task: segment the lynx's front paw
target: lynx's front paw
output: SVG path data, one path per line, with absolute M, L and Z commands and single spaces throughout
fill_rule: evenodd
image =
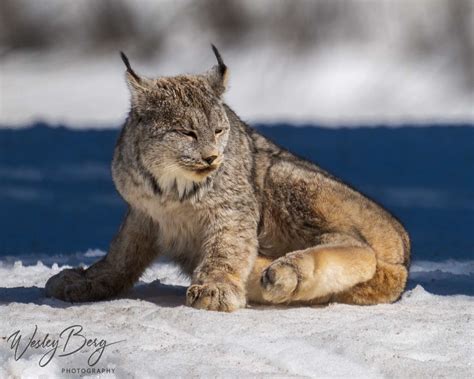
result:
M 66 269 L 51 277 L 46 283 L 45 288 L 46 296 L 56 298 L 64 301 L 75 302 L 85 301 L 89 300 L 88 295 L 87 284 L 85 276 L 85 270 L 82 268 L 77 268 L 73 269 Z
M 246 302 L 244 291 L 233 284 L 229 283 L 207 283 L 203 284 L 194 284 L 189 287 L 186 295 L 187 299 L 186 304 L 195 308 L 216 311 L 220 311 L 231 312 L 236 310 L 245 306 Z
M 298 275 L 296 267 L 292 259 L 288 259 L 288 257 L 284 257 L 277 260 L 273 263 L 265 270 L 261 274 L 260 284 L 262 288 L 262 295 L 265 301 L 276 304 L 281 303 L 285 303 L 291 301 L 294 294 L 298 286 Z

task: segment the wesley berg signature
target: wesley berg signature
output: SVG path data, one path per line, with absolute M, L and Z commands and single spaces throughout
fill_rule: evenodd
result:
M 110 342 L 104 339 L 92 338 L 87 338 L 81 325 L 74 325 L 67 327 L 59 333 L 59 338 L 54 338 L 48 333 L 41 337 L 38 336 L 38 327 L 36 324 L 34 330 L 30 336 L 23 336 L 21 330 L 17 330 L 7 338 L 7 343 L 10 343 L 10 349 L 14 351 L 14 359 L 18 361 L 30 350 L 40 350 L 44 352 L 39 361 L 39 366 L 44 367 L 52 360 L 54 356 L 60 357 L 64 357 L 83 352 L 88 352 L 88 357 L 87 364 L 91 367 L 96 365 L 102 357 L 107 347 L 126 340 Z

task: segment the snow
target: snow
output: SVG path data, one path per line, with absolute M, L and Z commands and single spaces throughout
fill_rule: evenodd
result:
M 71 304 L 43 297 L 43 286 L 48 277 L 66 267 L 79 264 L 88 265 L 105 253 L 97 250 L 71 256 L 29 256 L 3 259 L 0 263 L 0 336 L 7 338 L 19 329 L 26 340 L 38 325 L 38 337 L 48 333 L 55 339 L 63 329 L 75 324 L 82 325 L 84 335 L 90 338 L 106 339 L 108 343 L 123 341 L 106 347 L 101 358 L 94 368 L 109 371 L 101 374 L 84 371 L 81 376 L 106 378 L 125 377 L 340 377 L 369 378 L 374 377 L 415 378 L 449 377 L 464 378 L 473 377 L 474 301 L 469 292 L 474 286 L 474 261 L 414 262 L 411 272 L 410 288 L 396 304 L 365 307 L 334 304 L 322 307 L 274 307 L 252 306 L 230 314 L 195 310 L 184 305 L 185 290 L 189 282 L 171 263 L 157 262 L 148 269 L 133 290 L 121 298 L 97 303 Z M 0 378 L 75 377 L 79 374 L 64 373 L 66 369 L 88 370 L 87 360 L 93 351 L 92 347 L 65 357 L 54 356 L 44 368 L 37 364 L 47 349 L 29 349 L 17 362 L 8 342 L 0 344 Z M 432 283 L 438 281 L 453 291 L 451 296 L 440 296 Z M 462 278 L 463 287 L 455 286 L 456 278 Z
M 443 59 L 428 65 L 412 62 L 401 62 L 382 52 L 367 51 L 361 54 L 360 49 L 347 48 L 324 53 L 313 51 L 293 58 L 279 48 L 256 46 L 240 50 L 220 49 L 230 69 L 230 84 L 224 100 L 245 120 L 252 122 L 287 122 L 295 124 L 320 123 L 325 126 L 354 125 L 380 123 L 392 125 L 407 123 L 472 122 L 474 115 L 472 106 L 473 94 L 456 87 Z M 74 128 L 115 128 L 121 125 L 129 109 L 129 96 L 124 77 L 124 67 L 118 55 L 80 56 L 70 52 L 44 54 L 26 53 L 8 55 L 0 61 L 1 80 L 0 85 L 0 127 L 21 127 L 37 121 L 67 125 Z M 136 71 L 149 77 L 203 72 L 216 63 L 208 44 L 202 43 L 179 54 L 171 50 L 157 58 L 143 62 L 130 55 L 131 62 Z

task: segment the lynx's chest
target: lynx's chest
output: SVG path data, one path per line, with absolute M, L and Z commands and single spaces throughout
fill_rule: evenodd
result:
M 205 221 L 205 213 L 201 210 L 196 209 L 189 204 L 176 202 L 163 203 L 154 199 L 149 200 L 141 203 L 142 209 L 156 221 L 159 227 L 159 232 L 157 237 L 157 241 L 160 251 L 167 256 L 181 265 L 185 271 L 192 271 L 200 260 Z

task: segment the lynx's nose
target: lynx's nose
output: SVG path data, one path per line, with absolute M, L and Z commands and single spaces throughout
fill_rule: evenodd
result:
M 208 165 L 210 165 L 214 162 L 217 157 L 217 155 L 209 155 L 211 156 L 203 157 L 203 159 Z

